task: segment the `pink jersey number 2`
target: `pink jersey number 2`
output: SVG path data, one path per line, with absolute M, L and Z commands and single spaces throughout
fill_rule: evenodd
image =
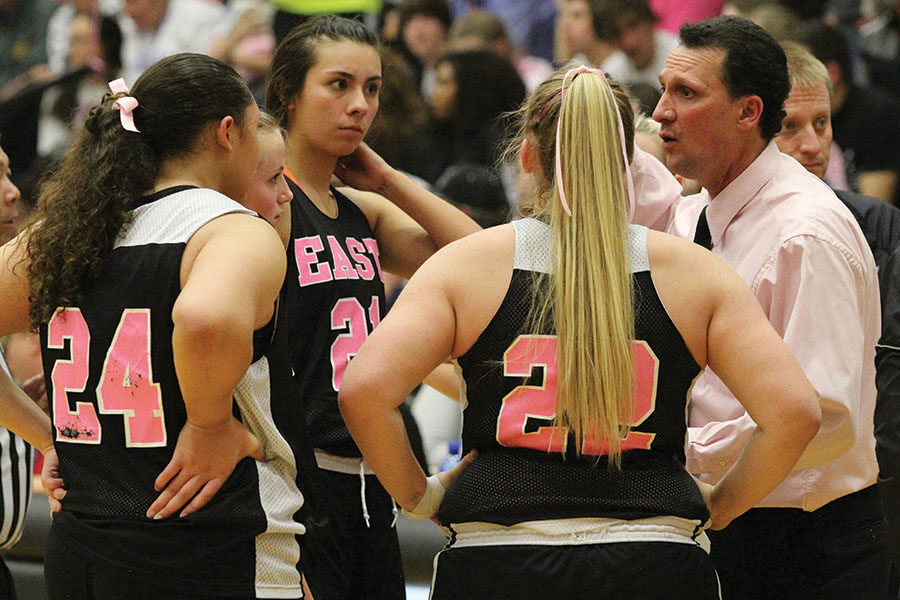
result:
M 150 311 L 145 309 L 126 309 L 122 315 L 104 361 L 100 381 L 96 389 L 97 406 L 89 402 L 76 402 L 76 409 L 72 412 L 67 392 L 84 393 L 89 374 L 91 336 L 86 322 L 79 308 L 65 308 L 56 312 L 48 324 L 47 343 L 49 349 L 63 349 L 65 340 L 70 339 L 70 359 L 57 361 L 51 373 L 56 440 L 73 443 L 100 444 L 102 433 L 97 410 L 102 414 L 121 414 L 124 421 L 125 442 L 127 447 L 157 447 L 166 445 L 167 439 L 160 386 L 152 380 L 152 370 L 150 362 Z
M 502 446 L 521 447 L 550 452 L 561 452 L 565 450 L 568 437 L 565 429 L 552 425 L 555 416 L 557 383 L 556 348 L 557 336 L 545 336 L 521 335 L 511 344 L 504 356 L 504 376 L 531 377 L 534 367 L 541 367 L 544 372 L 542 385 L 519 385 L 504 397 L 497 421 L 496 439 Z M 645 341 L 635 341 L 633 345 L 637 372 L 633 427 L 638 426 L 648 418 L 655 408 L 659 360 Z M 622 450 L 649 449 L 656 434 L 632 431 L 621 443 Z M 608 453 L 608 442 L 595 436 L 586 435 L 582 445 L 582 453 L 590 455 L 604 455 Z

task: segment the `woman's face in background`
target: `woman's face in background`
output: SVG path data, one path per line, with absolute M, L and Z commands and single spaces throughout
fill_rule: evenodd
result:
M 445 61 L 438 64 L 436 68 L 436 78 L 434 86 L 432 90 L 431 103 L 433 114 L 437 119 L 445 119 L 449 118 L 453 115 L 458 87 L 453 66 L 450 62 Z

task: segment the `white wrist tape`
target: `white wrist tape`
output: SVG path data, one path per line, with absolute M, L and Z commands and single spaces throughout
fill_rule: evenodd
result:
M 446 490 L 436 475 L 433 475 L 426 478 L 426 488 L 425 493 L 420 501 L 412 511 L 403 511 L 410 518 L 416 520 L 422 520 L 430 518 L 437 512 L 443 499 Z

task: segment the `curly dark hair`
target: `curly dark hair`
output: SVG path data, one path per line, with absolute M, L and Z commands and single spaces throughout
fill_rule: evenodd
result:
M 380 91 L 380 107 L 367 134 L 366 142 L 391 165 L 396 166 L 401 162 L 403 140 L 429 134 L 430 119 L 427 105 L 415 89 L 408 66 L 399 52 L 383 47 L 381 54 L 383 79 Z
M 790 85 L 785 54 L 778 41 L 763 29 L 749 20 L 732 16 L 722 16 L 682 26 L 680 30 L 681 44 L 687 49 L 714 48 L 724 51 L 725 55 L 722 71 L 722 80 L 732 99 L 753 94 L 759 96 L 763 103 L 763 112 L 760 121 L 760 134 L 767 143 L 780 131 L 785 113 L 782 108 L 790 90 Z
M 525 99 L 527 95 L 525 86 L 515 68 L 507 58 L 488 50 L 466 50 L 448 52 L 438 59 L 436 66 L 446 62 L 452 67 L 457 88 L 451 116 L 448 122 L 455 138 L 462 139 L 475 135 L 485 127 L 504 115 L 517 109 Z
M 287 128 L 289 113 L 288 107 L 291 102 L 303 89 L 308 71 L 316 63 L 317 57 L 316 51 L 318 43 L 324 40 L 358 42 L 380 50 L 380 43 L 376 34 L 364 24 L 356 20 L 332 15 L 327 15 L 308 20 L 291 31 L 278 46 L 273 57 L 265 90 L 265 106 L 267 111 L 278 120 L 282 127 Z
M 163 58 L 138 78 L 130 93 L 139 103 L 133 114 L 138 133 L 123 129 L 115 102 L 121 94 L 109 94 L 92 110 L 76 140 L 63 157 L 58 170 L 51 175 L 42 189 L 37 206 L 29 222 L 26 247 L 30 282 L 29 296 L 31 325 L 34 329 L 50 319 L 59 307 L 77 304 L 86 285 L 100 275 L 103 263 L 123 225 L 127 223 L 129 208 L 153 187 L 163 161 L 192 152 L 200 135 L 209 124 L 230 115 L 241 126 L 247 108 L 254 102 L 251 92 L 239 75 L 227 64 L 205 55 L 185 53 Z

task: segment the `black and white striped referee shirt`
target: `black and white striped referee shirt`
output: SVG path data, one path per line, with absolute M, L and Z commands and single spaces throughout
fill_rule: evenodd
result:
M 8 430 L 0 426 L 0 514 L 3 518 L 0 522 L 0 551 L 9 549 L 19 541 L 32 491 L 32 474 L 33 448 Z M 9 374 L 9 369 L 4 356 L 0 351 L 0 366 Z

